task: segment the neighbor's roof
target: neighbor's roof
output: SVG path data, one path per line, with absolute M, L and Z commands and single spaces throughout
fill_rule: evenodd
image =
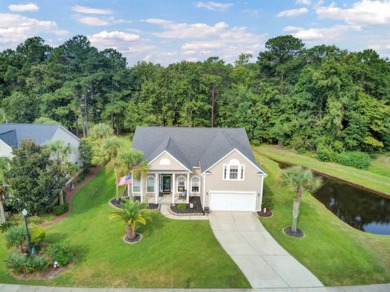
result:
M 254 164 L 261 169 L 253 155 L 245 129 L 241 128 L 196 128 L 174 127 L 137 127 L 135 133 L 133 140 L 133 147 L 143 152 L 146 160 L 151 161 L 165 150 L 178 160 L 190 170 L 194 167 L 201 167 L 202 172 L 206 170 L 234 149 L 238 150 L 250 160 Z
M 0 124 L 0 139 L 9 145 L 14 148 L 18 148 L 22 140 L 29 139 L 40 145 L 41 145 L 51 140 L 56 132 L 60 125 L 50 124 Z

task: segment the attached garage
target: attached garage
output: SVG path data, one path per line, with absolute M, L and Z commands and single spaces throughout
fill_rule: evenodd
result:
M 210 191 L 209 196 L 209 205 L 211 211 L 256 211 L 256 192 L 231 191 Z

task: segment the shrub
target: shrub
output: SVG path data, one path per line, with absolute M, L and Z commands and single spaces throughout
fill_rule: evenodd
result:
M 370 163 L 370 157 L 367 153 L 356 151 L 352 151 L 354 152 L 345 152 L 337 154 L 336 158 L 336 162 L 343 165 L 348 166 L 354 167 L 360 169 L 366 169 L 369 167 Z
M 13 222 L 7 221 L 8 222 L 4 222 L 0 224 L 0 232 L 3 233 L 7 232 L 12 226 L 14 226 Z
M 297 149 L 297 153 L 300 154 L 304 154 L 306 151 L 307 150 L 303 147 L 301 147 Z
M 41 244 L 45 238 L 45 229 L 42 227 L 37 226 L 33 226 L 29 228 L 31 244 L 35 246 Z
M 16 253 L 12 253 L 7 261 L 7 267 L 12 270 L 16 273 L 20 274 L 23 273 L 31 273 L 45 270 L 49 265 L 49 259 L 44 256 L 33 255 L 29 257 L 27 257 L 27 255 L 20 252 L 14 252 Z
M 59 266 L 63 266 L 69 263 L 73 258 L 73 253 L 69 246 L 68 245 L 63 243 L 64 244 L 54 244 L 50 246 L 49 247 L 46 252 L 48 256 L 52 259 L 53 262 L 56 261 L 58 262 Z
M 16 273 L 20 274 L 21 273 L 26 273 L 27 271 L 27 262 L 28 260 L 26 255 L 19 252 L 14 252 L 16 253 L 12 253 L 7 261 L 7 267 L 12 270 Z
M 9 228 L 8 232 L 5 234 L 5 238 L 7 247 L 19 247 L 23 252 L 23 245 L 25 244 L 26 240 L 26 235 L 25 228 L 21 226 L 14 226 Z
M 29 259 L 28 263 L 29 267 L 29 270 L 32 272 L 42 271 L 49 267 L 49 263 L 50 264 L 49 260 L 46 256 L 38 255 L 32 255 Z
M 260 146 L 261 144 L 260 140 L 256 139 L 254 139 L 251 141 L 253 146 Z
M 263 197 L 262 206 L 262 210 L 263 208 L 272 209 L 273 207 L 273 202 L 272 198 L 273 194 L 270 192 L 264 192 Z
M 179 209 L 177 210 L 184 211 L 188 208 L 187 204 L 179 204 L 177 208 Z
M 335 155 L 335 154 L 331 149 L 326 146 L 323 145 L 323 144 L 319 144 L 316 151 L 317 154 L 317 158 L 321 161 L 328 162 L 334 161 Z
M 68 203 L 64 203 L 66 204 L 54 206 L 53 209 L 53 215 L 58 216 L 67 212 L 69 208 L 69 207 Z

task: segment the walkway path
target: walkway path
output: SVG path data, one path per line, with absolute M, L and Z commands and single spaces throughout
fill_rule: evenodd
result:
M 253 288 L 308 288 L 323 287 L 322 283 L 308 270 L 278 244 L 265 229 L 254 213 L 244 212 L 214 212 L 210 213 L 209 218 L 212 229 L 217 239 L 225 250 L 236 263 L 247 278 Z

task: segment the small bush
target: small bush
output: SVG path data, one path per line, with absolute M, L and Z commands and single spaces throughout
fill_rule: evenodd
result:
M 29 228 L 30 233 L 30 237 L 31 243 L 33 246 L 41 244 L 45 238 L 45 229 L 42 227 L 37 226 L 33 226 Z
M 58 262 L 59 266 L 63 266 L 69 263 L 73 258 L 73 253 L 69 246 L 66 244 L 52 244 L 54 245 L 50 245 L 46 252 L 48 256 L 52 259 L 53 262 L 56 261 Z
M 46 269 L 49 265 L 49 259 L 44 256 L 33 255 L 29 257 L 27 257 L 27 255 L 20 252 L 14 252 L 16 253 L 12 253 L 7 261 L 7 267 L 15 272 L 15 273 L 20 274 L 30 273 L 42 271 Z
M 27 273 L 27 262 L 28 260 L 26 255 L 19 252 L 14 252 L 16 253 L 12 253 L 7 261 L 7 267 L 12 270 L 16 273 L 20 274 L 23 273 Z
M 371 160 L 370 156 L 366 153 L 357 151 L 352 151 L 354 152 L 345 152 L 337 154 L 336 158 L 336 162 L 343 165 L 348 166 L 354 167 L 360 169 L 367 169 L 370 165 L 370 160 Z
M 17 247 L 21 249 L 22 251 L 24 245 L 26 241 L 26 232 L 24 227 L 20 226 L 12 226 L 14 227 L 10 227 L 8 231 L 5 235 L 6 244 L 8 248 L 13 247 Z
M 53 215 L 58 216 L 63 214 L 67 212 L 69 208 L 69 207 L 68 203 L 66 203 L 62 205 L 58 205 L 53 208 Z
M 306 151 L 307 150 L 303 147 L 301 147 L 297 149 L 297 153 L 300 154 L 304 154 Z
M 329 148 L 328 147 L 321 144 L 317 147 L 316 154 L 317 152 L 317 157 L 320 161 L 329 162 L 334 161 L 335 155 L 335 153 Z
M 261 144 L 260 140 L 256 139 L 254 139 L 251 141 L 253 146 L 260 146 Z
M 9 221 L 5 222 L 4 222 L 0 224 L 0 232 L 3 233 L 7 232 L 13 225 L 14 227 L 14 223 Z
M 179 209 L 177 210 L 184 211 L 188 208 L 187 204 L 179 204 L 177 208 Z

